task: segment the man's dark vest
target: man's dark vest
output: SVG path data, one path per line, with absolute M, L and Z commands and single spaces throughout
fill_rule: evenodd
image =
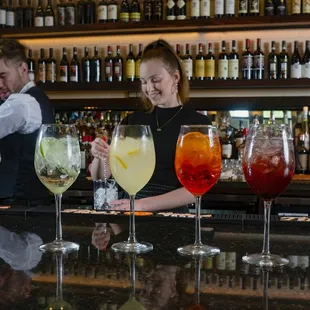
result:
M 7 136 L 0 140 L 0 152 L 1 156 L 0 169 L 0 198 L 6 198 L 13 197 L 19 199 L 33 200 L 46 198 L 49 193 L 37 177 L 34 167 L 34 157 L 36 141 L 39 129 L 31 134 L 24 134 L 14 133 Z M 53 111 L 52 104 L 44 92 L 39 87 L 31 87 L 26 93 L 35 98 L 40 105 L 42 116 L 42 124 L 54 123 Z

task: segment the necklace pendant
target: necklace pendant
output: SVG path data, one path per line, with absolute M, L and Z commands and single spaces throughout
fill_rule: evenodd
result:
M 162 131 L 161 128 L 157 128 L 157 132 L 161 132 Z

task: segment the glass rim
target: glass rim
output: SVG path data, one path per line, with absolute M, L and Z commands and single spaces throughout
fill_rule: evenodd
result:
M 192 125 L 188 124 L 186 125 L 181 125 L 181 128 L 194 128 L 192 127 L 199 128 L 212 128 L 217 129 L 217 127 L 213 125 L 199 124 L 194 124 Z
M 251 123 L 250 128 L 253 127 L 251 128 L 267 127 L 286 127 L 290 129 L 290 125 L 289 124 L 285 124 L 281 123 L 282 124 L 252 124 Z
M 136 124 L 130 125 L 132 124 L 119 124 L 114 127 L 150 127 L 150 125 L 145 125 L 139 124 L 141 125 Z
M 76 124 L 61 124 L 51 123 L 49 124 L 41 124 L 41 127 L 65 127 L 69 128 L 72 127 L 76 127 Z

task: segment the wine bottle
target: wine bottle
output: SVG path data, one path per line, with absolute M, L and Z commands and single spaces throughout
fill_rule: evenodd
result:
M 224 16 L 224 0 L 215 0 L 215 11 L 214 15 L 216 18 L 220 18 Z
M 234 80 L 238 79 L 239 77 L 239 57 L 237 52 L 236 51 L 237 47 L 236 46 L 236 42 L 234 39 L 232 42 L 231 52 L 228 57 L 228 78 Z
M 292 10 L 291 14 L 294 15 L 302 14 L 301 13 L 301 0 L 293 0 L 291 6 L 291 10 Z
M 302 62 L 302 78 L 310 78 L 310 42 L 308 39 L 306 42 L 306 46 L 305 51 Z
M 47 82 L 49 82 L 54 83 L 56 80 L 56 61 L 54 57 L 53 56 L 53 48 L 50 48 L 49 51 L 49 58 L 47 60 Z
M 91 82 L 101 82 L 101 59 L 99 56 L 99 52 L 97 46 L 95 46 L 94 49 L 94 55 L 92 59 L 91 60 L 91 65 L 90 69 L 91 75 Z
M 139 44 L 139 52 L 135 60 L 135 78 L 136 80 L 140 80 L 140 67 L 142 56 L 143 48 L 143 44 Z
M 197 80 L 204 80 L 205 74 L 205 57 L 203 54 L 203 48 L 201 43 L 199 43 L 198 54 L 196 55 L 195 64 L 195 75 Z
M 200 18 L 204 19 L 209 18 L 210 18 L 210 0 L 200 0 Z
M 248 39 L 246 39 L 246 50 L 243 52 L 242 57 L 241 69 L 242 71 L 242 78 L 248 80 L 250 80 L 252 77 L 253 56 L 250 50 L 250 40 Z
M 235 14 L 235 0 L 225 0 L 224 6 L 225 8 L 225 16 L 229 17 L 233 17 Z
M 156 20 L 162 20 L 163 18 L 163 1 L 161 0 L 154 0 L 153 9 L 153 19 Z
M 44 16 L 44 25 L 50 27 L 54 26 L 54 12 L 51 4 L 51 0 L 48 0 L 47 5 Z
M 96 13 L 96 5 L 94 1 L 92 0 L 87 0 L 85 6 L 86 14 L 85 21 L 87 24 L 91 24 L 95 23 Z
M 106 23 L 108 18 L 107 19 L 108 6 L 107 2 L 104 0 L 100 0 L 99 4 L 98 2 L 97 13 L 97 19 L 98 23 Z
M 31 81 L 35 81 L 35 62 L 32 56 L 32 51 L 30 48 L 28 51 L 27 65 L 28 67 L 28 74 L 29 78 Z
M 272 41 L 271 48 L 272 46 L 272 49 L 268 56 L 268 78 L 271 79 L 276 79 L 278 78 L 278 74 L 279 62 L 278 56 L 275 51 L 276 51 L 276 46 L 275 41 Z
M 84 56 L 81 61 L 82 73 L 82 81 L 85 82 L 90 82 L 91 80 L 91 76 L 90 59 L 89 54 L 88 47 L 85 47 L 84 50 Z
M 287 52 L 287 46 L 286 41 L 282 41 L 282 49 L 279 55 L 279 64 L 280 66 L 279 71 L 280 75 L 279 78 L 282 79 L 287 79 L 288 77 L 289 60 L 289 56 Z
M 69 80 L 69 63 L 67 57 L 67 52 L 65 46 L 63 49 L 63 55 L 60 64 L 60 82 L 68 82 Z
M 70 82 L 79 82 L 80 78 L 79 79 L 79 74 L 80 66 L 77 54 L 77 49 L 75 46 L 73 49 L 73 57 L 70 64 Z
M 254 53 L 253 56 L 253 79 L 263 79 L 264 77 L 264 54 L 261 48 L 261 39 L 258 38 L 257 41 L 257 48 Z
M 131 5 L 130 20 L 132 22 L 140 22 L 141 20 L 141 14 L 140 5 L 138 0 L 133 0 Z
M 218 68 L 218 78 L 221 79 L 226 80 L 228 77 L 228 56 L 226 52 L 226 41 L 222 41 L 222 45 L 221 43 L 222 49 L 220 55 L 219 53 Z
M 57 5 L 57 25 L 60 26 L 64 26 L 65 24 L 65 3 L 64 5 L 63 0 L 59 0 L 59 3 Z
M 310 14 L 310 0 L 303 0 L 302 3 L 302 13 L 305 14 Z
M 123 22 L 129 22 L 129 16 L 130 18 L 129 10 L 130 12 L 129 5 L 129 4 L 127 0 L 122 0 L 122 2 L 120 8 L 120 21 Z
M 259 16 L 259 0 L 249 0 L 249 12 L 251 16 Z
M 306 173 L 308 169 L 308 159 L 309 153 L 305 146 L 305 136 L 302 134 L 301 133 L 298 137 L 298 142 L 296 148 L 296 168 L 295 170 L 297 174 L 306 174 Z
M 126 80 L 130 81 L 134 81 L 135 77 L 135 57 L 133 53 L 133 46 L 131 43 L 129 46 L 129 52 L 126 59 Z
M 238 13 L 239 16 L 247 16 L 248 14 L 248 0 L 239 0 Z
M 181 62 L 182 60 L 180 49 L 180 44 L 176 44 L 176 52 L 177 56 L 180 58 Z
M 69 0 L 65 8 L 65 21 L 66 25 L 75 25 L 76 21 L 75 10 L 75 4 L 71 1 L 73 0 Z
M 190 53 L 190 45 L 188 44 L 186 44 L 186 52 L 182 59 L 183 61 L 185 72 L 186 76 L 188 80 L 191 80 L 193 75 L 193 61 L 192 57 Z
M 186 0 L 177 0 L 177 12 L 176 19 L 179 20 L 185 20 L 186 18 Z
M 6 26 L 6 8 L 4 4 L 4 1 L 2 0 L 0 2 L 0 28 L 5 28 Z
M 27 27 L 33 27 L 34 23 L 34 11 L 32 6 L 31 5 L 31 0 L 27 0 L 27 4 L 24 10 L 24 26 Z
M 144 20 L 152 20 L 153 14 L 153 4 L 152 0 L 146 0 L 144 3 Z
M 117 14 L 118 16 L 117 7 L 117 2 L 116 4 L 115 0 L 110 0 L 108 4 L 108 22 L 116 22 L 117 20 Z
M 287 15 L 287 9 L 286 0 L 277 0 L 276 3 L 276 15 L 283 16 Z
M 16 28 L 23 28 L 24 26 L 24 10 L 22 2 L 22 0 L 19 0 L 18 3 L 18 7 L 17 5 L 15 13 L 16 19 Z
M 205 75 L 207 80 L 213 80 L 215 77 L 215 57 L 213 53 L 213 50 L 212 43 L 209 43 L 208 46 L 208 54 L 206 55 L 205 70 Z
M 167 2 L 166 15 L 166 19 L 169 20 L 175 20 L 176 18 L 176 4 L 174 0 L 168 0 Z
M 191 0 L 191 4 L 190 17 L 192 19 L 198 19 L 200 16 L 200 1 L 198 0 Z
M 44 54 L 44 50 L 42 47 L 40 50 L 40 57 L 38 61 L 39 77 L 39 81 L 43 83 L 47 82 L 46 81 L 46 69 L 47 71 L 46 60 Z
M 123 58 L 121 57 L 120 46 L 117 46 L 117 50 L 116 55 L 113 62 L 114 69 L 114 73 L 113 76 L 115 81 L 117 81 L 121 82 L 123 79 Z
M 273 0 L 265 0 L 265 16 L 274 16 L 275 14 L 275 4 Z
M 6 12 L 6 27 L 9 28 L 14 28 L 15 26 L 15 9 L 13 9 L 12 4 L 12 0 L 8 0 L 8 6 Z
M 105 59 L 105 80 L 108 82 L 112 82 L 113 80 L 113 63 L 112 50 L 111 46 L 108 46 L 108 54 L 106 58 Z
M 301 58 L 299 54 L 298 47 L 298 41 L 294 41 L 294 51 L 291 60 L 291 78 L 295 78 L 297 79 L 301 78 Z
M 79 0 L 77 4 L 77 23 L 80 24 L 85 24 L 86 7 L 85 9 L 85 7 L 86 5 L 84 0 Z
M 44 14 L 41 2 L 41 0 L 38 0 L 38 4 L 35 14 L 35 27 L 43 27 L 44 25 Z

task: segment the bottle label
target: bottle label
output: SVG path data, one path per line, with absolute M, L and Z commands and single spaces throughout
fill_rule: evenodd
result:
M 239 60 L 237 59 L 231 59 L 229 60 L 228 61 L 228 77 L 230 78 L 234 78 L 234 79 L 239 77 Z
M 302 65 L 302 77 L 305 78 L 310 78 L 310 62 L 308 62 Z
M 78 82 L 78 66 L 76 65 L 71 65 L 70 68 L 70 81 L 73 82 Z
M 227 159 L 231 158 L 232 154 L 232 144 L 222 144 L 222 157 L 225 158 L 229 158 Z
M 213 59 L 207 59 L 205 62 L 205 76 L 208 77 L 214 77 L 215 75 L 215 60 Z
M 35 81 L 35 72 L 33 70 L 29 70 L 28 73 L 29 78 L 31 81 Z
M 113 74 L 112 70 L 113 68 L 113 64 L 108 62 L 107 64 L 106 62 L 105 69 L 105 74 L 106 78 L 108 78 L 112 76 Z
M 292 14 L 300 14 L 301 12 L 301 0 L 293 0 L 292 3 Z
M 65 8 L 61 6 L 59 7 L 57 7 L 57 15 L 58 25 L 62 26 L 65 25 Z
M 44 18 L 40 16 L 41 17 L 35 17 L 35 27 L 43 27 L 44 25 Z
M 218 71 L 219 78 L 223 78 L 226 79 L 228 78 L 228 59 L 219 59 L 218 63 L 218 67 L 219 73 Z
M 271 63 L 269 63 L 269 67 L 270 77 L 272 79 L 276 79 L 277 77 L 277 63 L 273 62 Z
M 298 259 L 297 255 L 290 255 L 292 256 L 288 256 L 289 262 L 289 267 L 292 269 L 296 268 L 298 263 Z
M 141 59 L 140 59 L 136 61 L 135 64 L 135 75 L 138 80 L 140 77 L 140 69 Z
M 303 13 L 310 13 L 310 0 L 304 0 L 303 3 Z
M 298 171 L 305 171 L 307 170 L 308 160 L 308 154 L 297 154 L 297 158 L 296 169 Z
M 6 25 L 6 10 L 2 9 L 0 9 L 0 25 Z
M 86 152 L 81 150 L 80 152 L 81 156 L 81 169 L 86 169 Z
M 246 0 L 240 0 L 239 3 L 239 14 L 247 14 L 248 12 L 248 1 Z
M 281 62 L 280 66 L 281 74 L 281 78 L 287 78 L 288 65 L 287 62 Z
M 69 25 L 75 25 L 75 8 L 73 7 L 66 7 L 66 23 Z
M 237 137 L 235 143 L 236 148 L 238 149 L 240 146 L 241 145 L 244 143 L 244 137 Z
M 108 14 L 107 5 L 99 5 L 97 8 L 97 18 L 98 20 L 102 20 L 106 21 L 108 17 Z
M 171 10 L 175 5 L 175 1 L 173 0 L 168 0 L 167 3 L 167 8 Z
M 110 4 L 112 5 L 108 5 L 108 20 L 117 20 L 117 5 L 115 4 Z
M 12 27 L 16 26 L 15 25 L 15 16 L 14 12 L 12 12 L 8 11 L 6 14 L 6 25 Z
M 52 16 L 45 16 L 45 26 L 54 26 L 54 17 Z
M 121 12 L 120 15 L 120 21 L 125 22 L 129 22 L 129 12 Z
M 291 67 L 291 78 L 295 78 L 297 79 L 301 78 L 301 64 L 299 63 L 294 63 L 296 64 L 292 64 Z
M 256 55 L 253 57 L 254 67 L 254 68 L 259 69 L 264 69 L 264 55 L 259 54 L 261 55 Z
M 133 60 L 127 60 L 126 63 L 126 78 L 131 78 L 135 76 L 135 61 Z
M 305 269 L 309 267 L 309 256 L 305 255 L 301 255 L 303 256 L 298 256 L 298 263 L 297 263 L 299 267 L 302 267 L 300 268 Z
M 121 77 L 122 75 L 122 67 L 121 63 L 115 63 L 114 68 L 114 73 L 115 77 Z
M 216 266 L 218 270 L 224 270 L 226 267 L 226 252 L 221 252 L 220 254 L 216 256 Z
M 68 82 L 68 66 L 64 65 L 66 66 L 60 66 L 60 81 L 63 82 Z
M 131 12 L 130 15 L 130 20 L 133 22 L 140 22 L 141 20 L 141 16 L 140 12 Z
M 228 15 L 234 15 L 235 13 L 235 0 L 225 0 L 225 14 Z
M 49 63 L 47 66 L 47 80 L 50 82 L 54 83 L 56 80 L 56 64 L 54 63 Z
M 243 56 L 242 59 L 242 70 L 250 70 L 252 68 L 253 64 L 253 59 L 252 55 L 245 55 L 247 56 Z
M 236 252 L 226 252 L 226 270 L 232 270 L 230 271 L 236 270 Z
M 250 13 L 258 14 L 259 12 L 259 0 L 250 0 Z
M 192 59 L 183 59 L 184 66 L 186 75 L 189 79 L 190 78 L 193 76 L 193 63 Z
M 168 20 L 176 20 L 176 16 L 174 15 L 167 15 L 166 18 Z
M 224 0 L 215 0 L 215 15 L 223 15 L 224 13 Z
M 41 63 L 40 65 L 39 63 L 39 80 L 44 83 L 46 82 L 46 65 L 45 63 Z
M 200 15 L 200 5 L 199 0 L 191 0 L 191 17 L 199 17 Z
M 197 78 L 203 78 L 205 75 L 205 60 L 202 60 L 200 59 L 195 61 L 195 74 Z
M 210 0 L 201 0 L 200 3 L 200 16 L 205 17 L 210 17 Z

